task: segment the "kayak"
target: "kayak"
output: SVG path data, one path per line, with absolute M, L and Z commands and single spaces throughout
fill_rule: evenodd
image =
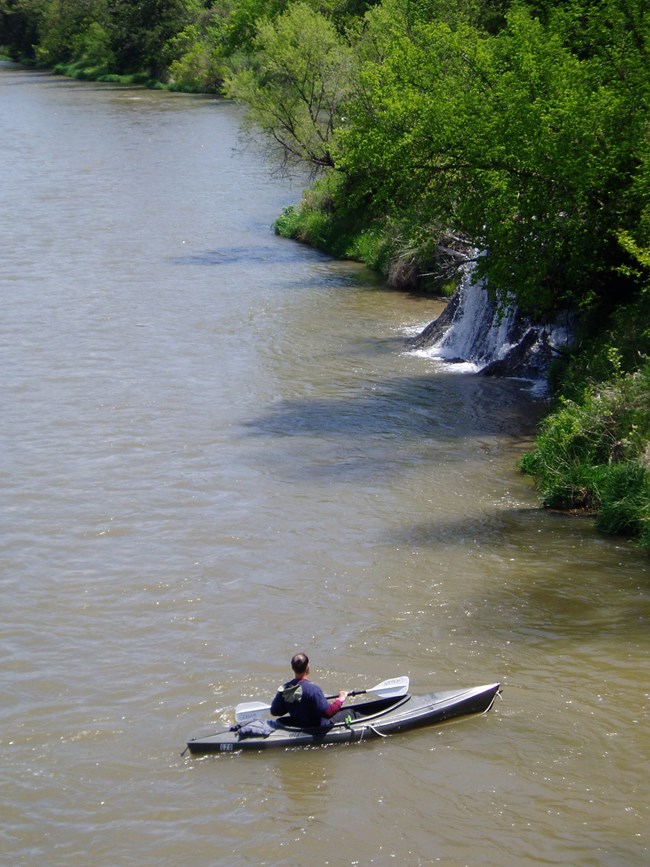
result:
M 235 725 L 229 730 L 189 740 L 186 745 L 192 755 L 214 752 L 237 752 L 243 750 L 263 750 L 267 749 L 317 746 L 366 740 L 421 727 L 437 724 L 466 715 L 488 713 L 501 689 L 498 683 L 478 687 L 435 692 L 419 696 L 406 695 L 346 705 L 335 717 L 335 721 L 330 727 L 300 728 L 289 725 L 288 717 Z
M 357 742 L 421 727 L 437 724 L 466 715 L 488 713 L 500 689 L 500 683 L 471 688 L 436 692 L 420 696 L 405 696 L 351 704 L 336 715 L 335 721 L 330 727 L 302 728 L 291 726 L 287 716 L 274 720 L 255 721 L 251 724 L 235 725 L 230 730 L 192 739 L 186 743 L 191 754 L 203 754 L 213 752 L 237 752 L 243 750 L 321 746 L 338 743 Z

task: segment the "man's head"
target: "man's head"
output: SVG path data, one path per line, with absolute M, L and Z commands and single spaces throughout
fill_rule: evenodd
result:
M 309 659 L 305 653 L 300 652 L 294 655 L 291 661 L 291 665 L 292 669 L 297 676 L 301 676 L 307 673 L 309 666 Z

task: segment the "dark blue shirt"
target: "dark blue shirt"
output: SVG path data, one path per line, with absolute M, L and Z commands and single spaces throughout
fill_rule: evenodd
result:
M 276 694 L 271 705 L 271 714 L 275 716 L 290 715 L 292 724 L 302 727 L 316 727 L 332 725 L 329 717 L 336 708 L 332 708 L 320 687 L 306 679 L 300 680 L 295 678 L 283 686 Z

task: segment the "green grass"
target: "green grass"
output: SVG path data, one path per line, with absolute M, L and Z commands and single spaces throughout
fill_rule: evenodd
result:
M 109 72 L 106 66 L 88 66 L 78 63 L 60 63 L 53 66 L 52 73 L 79 80 L 118 84 L 124 86 L 141 86 L 151 89 L 166 89 L 166 85 L 159 81 L 150 77 L 147 73 L 139 72 L 126 75 Z
M 545 506 L 562 509 L 586 509 L 596 514 L 596 528 L 605 533 L 626 535 L 638 538 L 643 546 L 650 549 L 650 361 L 645 360 L 636 371 L 622 372 L 619 365 L 609 380 L 585 387 L 580 397 L 560 399 L 556 408 L 541 424 L 534 450 L 525 455 L 521 462 L 521 470 L 533 477 Z

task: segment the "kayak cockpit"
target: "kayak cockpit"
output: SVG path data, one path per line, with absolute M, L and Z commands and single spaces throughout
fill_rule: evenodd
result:
M 358 703 L 345 706 L 332 718 L 333 726 L 307 728 L 292 725 L 289 716 L 281 717 L 275 720 L 275 726 L 289 731 L 320 732 L 327 732 L 336 728 L 345 727 L 360 720 L 373 720 L 403 705 L 410 700 L 411 695 L 393 697 Z

